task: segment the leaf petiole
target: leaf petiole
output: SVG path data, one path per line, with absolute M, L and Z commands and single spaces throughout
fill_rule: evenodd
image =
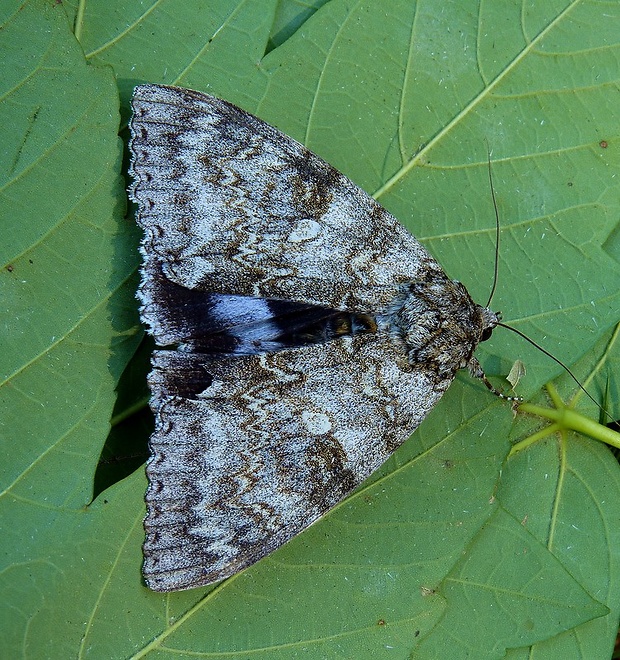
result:
M 510 455 L 522 450 L 538 440 L 554 433 L 571 430 L 586 435 L 616 448 L 620 448 L 620 433 L 613 430 L 594 420 L 579 413 L 572 408 L 565 405 L 557 391 L 551 384 L 546 387 L 556 408 L 549 408 L 530 403 L 522 403 L 517 407 L 520 412 L 531 414 L 551 420 L 554 423 L 513 446 Z

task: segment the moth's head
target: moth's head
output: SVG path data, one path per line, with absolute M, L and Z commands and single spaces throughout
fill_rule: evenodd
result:
M 491 337 L 493 329 L 496 327 L 501 320 L 501 313 L 492 311 L 491 309 L 477 305 L 478 312 L 480 317 L 480 335 L 478 342 L 486 341 Z

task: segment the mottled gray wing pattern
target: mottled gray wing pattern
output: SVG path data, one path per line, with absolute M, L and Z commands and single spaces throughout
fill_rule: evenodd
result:
M 441 395 L 422 367 L 410 368 L 405 352 L 384 334 L 352 338 L 270 354 L 211 359 L 199 355 L 170 351 L 156 351 L 151 381 L 159 412 L 151 444 L 152 458 L 147 466 L 148 480 L 144 576 L 153 590 L 168 591 L 204 585 L 228 577 L 257 561 L 309 526 L 371 474 L 415 429 Z M 213 381 L 196 400 L 163 394 L 174 390 L 177 380 L 191 372 L 209 373 Z
M 159 345 L 177 349 L 156 351 L 150 381 L 156 424 L 149 461 L 144 576 L 151 589 L 168 591 L 199 586 L 228 577 L 274 550 L 320 517 L 375 470 L 417 427 L 461 367 L 479 368 L 472 355 L 476 345 L 499 321 L 495 314 L 474 304 L 463 286 L 449 280 L 435 261 L 397 221 L 344 176 L 289 137 L 226 102 L 190 90 L 149 85 L 136 87 L 131 125 L 132 197 L 138 204 L 138 221 L 144 231 L 140 313 Z M 286 315 L 272 322 L 269 315 L 276 309 L 313 318 L 330 317 L 330 310 L 341 310 L 324 338 L 312 323 L 299 325 L 310 339 L 286 332 Z M 231 342 L 203 340 L 214 333 L 233 333 Z M 263 352 L 261 341 L 273 347 Z
M 153 85 L 137 86 L 132 103 L 131 141 L 133 185 L 129 191 L 140 206 L 138 220 L 144 230 L 143 299 L 145 321 L 157 330 L 159 273 L 185 287 L 212 292 L 292 300 L 360 312 L 382 312 L 393 301 L 401 284 L 416 278 L 433 258 L 393 217 L 351 181 L 300 144 L 255 117 L 222 100 L 189 90 Z

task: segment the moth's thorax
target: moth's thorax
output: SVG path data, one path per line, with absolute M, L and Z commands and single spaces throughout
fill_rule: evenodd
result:
M 424 279 L 407 284 L 402 294 L 385 318 L 390 331 L 397 334 L 406 343 L 410 363 L 432 364 L 435 372 L 440 378 L 451 378 L 457 370 L 469 366 L 474 350 L 479 342 L 489 337 L 492 330 L 499 321 L 498 314 L 474 302 L 461 282 L 450 280 L 440 269 L 429 269 Z

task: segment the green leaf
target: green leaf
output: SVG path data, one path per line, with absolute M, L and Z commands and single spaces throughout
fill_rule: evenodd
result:
M 136 231 L 123 217 L 125 205 L 124 183 L 119 174 L 123 146 L 118 137 L 118 94 L 111 71 L 88 66 L 70 32 L 62 6 L 50 2 L 4 3 L 0 11 L 0 50 L 5 67 L 0 86 L 0 120 L 5 128 L 0 156 L 0 211 L 1 243 L 0 299 L 2 322 L 0 345 L 0 442 L 3 459 L 0 468 L 0 517 L 2 521 L 2 646 L 7 654 L 45 655 L 43 640 L 57 635 L 58 613 L 48 623 L 51 633 L 28 646 L 25 629 L 35 630 L 40 604 L 53 602 L 56 586 L 65 582 L 77 589 L 74 572 L 63 573 L 62 556 L 70 554 L 72 567 L 80 562 L 80 546 L 67 547 L 67 536 L 84 514 L 92 496 L 92 476 L 107 432 L 118 379 L 139 338 L 134 296 Z M 83 605 L 83 600 L 68 598 L 62 607 Z M 74 621 L 83 621 L 83 608 L 76 610 Z
M 110 70 L 87 66 L 68 28 L 62 7 L 48 2 L 4 3 L 0 46 L 5 60 L 11 63 L 2 79 L 0 122 L 8 129 L 0 156 L 2 241 L 1 246 L 0 298 L 3 309 L 1 367 L 2 443 L 6 457 L 0 468 L 4 506 L 29 503 L 36 510 L 58 513 L 58 507 L 74 508 L 86 505 L 92 496 L 91 473 L 96 465 L 115 397 L 114 388 L 139 338 L 134 296 L 136 231 L 123 217 L 125 205 L 124 183 L 119 174 L 123 146 L 118 137 L 118 95 Z M 16 546 L 25 551 L 37 540 L 20 536 Z
M 610 329 L 618 321 L 620 272 L 617 93 L 620 46 L 615 5 L 563 0 L 432 2 L 331 0 L 308 17 L 288 3 L 219 0 L 205 4 L 176 0 L 152 3 L 95 0 L 69 8 L 50 0 L 6 1 L 0 9 L 0 45 L 4 66 L 0 112 L 6 135 L 0 157 L 2 183 L 0 300 L 3 304 L 1 430 L 5 461 L 1 467 L 2 549 L 0 636 L 7 656 L 170 657 L 188 653 L 257 658 L 328 657 L 495 657 L 540 651 L 547 657 L 609 657 L 618 620 L 620 477 L 617 463 L 605 446 L 565 431 L 508 458 L 512 411 L 466 375 L 460 376 L 420 429 L 357 493 L 296 539 L 252 568 L 216 587 L 163 596 L 144 588 L 140 575 L 145 480 L 141 470 L 112 485 L 115 475 L 99 467 L 96 500 L 91 503 L 97 461 L 108 436 L 109 422 L 129 416 L 143 377 L 127 371 L 114 410 L 115 386 L 137 343 L 135 285 L 137 230 L 124 219 L 117 93 L 109 72 L 115 73 L 124 119 L 133 85 L 145 81 L 185 85 L 223 96 L 279 126 L 333 163 L 387 206 L 483 304 L 491 288 L 495 227 L 487 164 L 488 143 L 501 220 L 500 277 L 494 308 L 561 359 L 576 367 L 595 397 L 602 398 L 619 357 Z M 488 374 L 505 375 L 517 357 L 527 365 L 519 393 L 533 397 L 560 367 L 502 328 L 478 351 Z M 145 449 L 145 430 L 118 425 L 107 449 L 132 456 Z M 519 418 L 512 432 L 519 441 L 539 430 L 540 420 Z M 566 400 L 577 390 L 564 376 L 557 385 Z M 582 414 L 599 416 L 583 397 L 578 403 Z M 618 387 L 612 378 L 610 402 L 618 406 Z M 297 30 L 282 37 L 282 24 Z
M 309 18 L 321 7 L 329 1 L 327 0 L 306 0 L 302 1 L 298 0 L 282 0 L 277 6 L 272 28 L 271 33 L 271 37 L 267 49 L 268 52 L 281 45 L 295 33 L 303 24 Z
M 438 624 L 433 634 L 426 637 L 415 651 L 419 657 L 466 657 L 469 649 L 476 649 L 476 657 L 503 657 L 507 647 L 517 647 L 531 644 L 562 632 L 587 620 L 602 617 L 610 611 L 591 597 L 585 589 L 572 579 L 565 567 L 516 520 L 500 508 L 492 516 L 472 542 L 465 557 L 458 563 L 446 578 L 440 592 L 449 602 L 444 619 Z M 462 610 L 463 603 L 475 603 L 464 617 Z

